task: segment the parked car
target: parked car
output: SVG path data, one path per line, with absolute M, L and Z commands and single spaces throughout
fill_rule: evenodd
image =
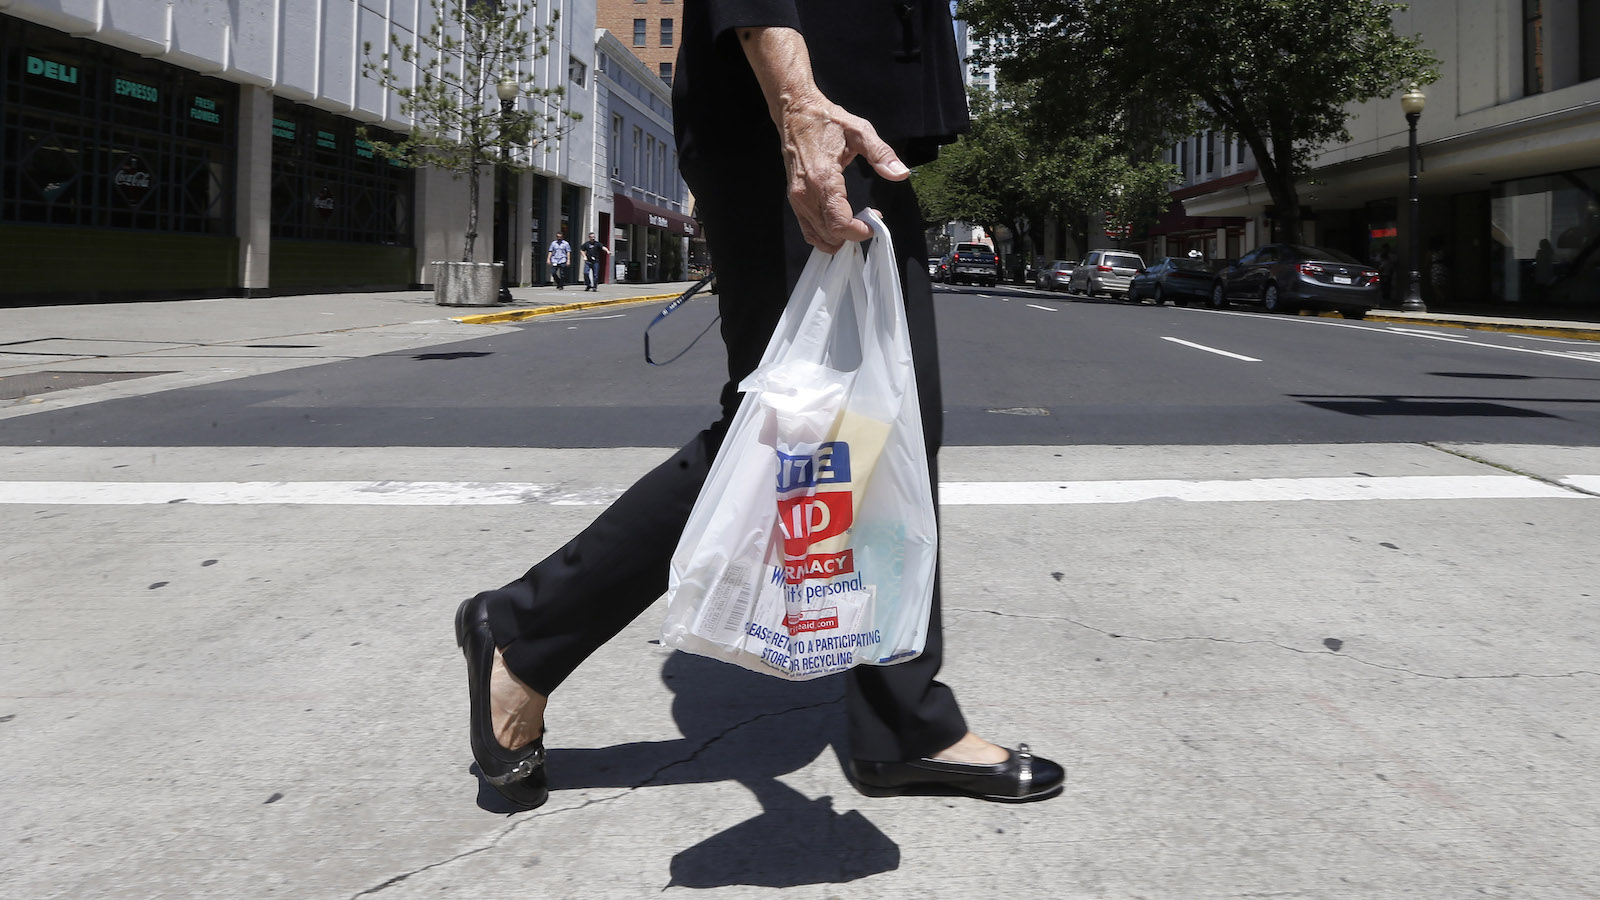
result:
M 1127 299 L 1135 301 L 1150 298 L 1160 305 L 1169 300 L 1182 304 L 1190 300 L 1206 301 L 1210 299 L 1216 279 L 1215 266 L 1205 258 L 1189 257 L 1164 257 L 1135 273 L 1130 283 Z
M 1345 318 L 1360 319 L 1380 303 L 1380 276 L 1377 270 L 1340 251 L 1303 245 L 1278 243 L 1259 246 L 1223 269 L 1213 286 L 1211 302 L 1215 308 L 1225 308 L 1231 301 L 1240 300 L 1260 303 L 1267 311 L 1293 313 L 1303 308 L 1337 309 Z
M 1068 260 L 1055 260 L 1040 268 L 1035 281 L 1036 287 L 1053 292 L 1066 289 L 1072 272 L 1077 266 L 1076 262 Z
M 1000 259 L 992 247 L 983 244 L 962 242 L 957 244 L 947 259 L 949 282 L 958 284 L 974 282 L 994 287 L 1001 279 Z
M 941 283 L 945 281 L 947 272 L 945 260 L 943 257 L 932 257 L 928 259 L 928 273 L 931 281 L 935 283 Z
M 1091 297 L 1103 293 L 1109 295 L 1126 295 L 1135 271 L 1145 267 L 1141 257 L 1134 252 L 1115 250 L 1099 250 L 1090 252 L 1071 274 L 1068 284 L 1068 291 L 1079 292 Z

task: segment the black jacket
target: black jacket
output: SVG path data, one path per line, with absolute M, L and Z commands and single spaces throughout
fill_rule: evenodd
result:
M 776 139 L 761 91 L 739 45 L 735 28 L 753 26 L 783 26 L 797 29 L 805 36 L 817 84 L 824 94 L 850 112 L 868 119 L 909 166 L 931 161 L 940 145 L 969 130 L 968 110 L 947 0 L 684 0 L 682 36 L 674 85 L 674 115 L 680 156 L 695 158 L 747 151 Z

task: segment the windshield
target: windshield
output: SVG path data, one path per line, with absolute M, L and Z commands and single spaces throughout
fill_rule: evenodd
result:
M 992 249 L 985 245 L 970 243 L 961 243 L 957 245 L 956 252 L 961 253 L 993 254 Z
M 1301 245 L 1291 245 L 1290 250 L 1302 259 L 1307 260 L 1313 260 L 1332 261 L 1360 265 L 1362 264 L 1350 255 L 1340 251 L 1326 248 L 1320 248 Z
M 1172 258 L 1170 262 L 1173 268 L 1191 271 L 1209 272 L 1210 268 L 1205 260 L 1196 258 Z
M 1143 268 L 1142 260 L 1139 256 L 1131 254 L 1113 253 L 1107 253 L 1103 260 L 1103 264 L 1115 267 L 1124 267 Z

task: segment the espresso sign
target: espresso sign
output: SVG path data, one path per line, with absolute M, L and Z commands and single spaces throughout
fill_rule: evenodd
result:
M 138 206 L 153 187 L 152 174 L 139 157 L 130 154 L 119 169 L 113 174 L 113 181 L 116 192 L 128 206 Z

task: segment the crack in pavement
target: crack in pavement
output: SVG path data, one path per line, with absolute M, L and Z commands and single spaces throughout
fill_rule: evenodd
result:
M 1066 622 L 1075 626 L 1113 638 L 1150 643 L 1186 642 L 1200 641 L 1237 645 L 1263 644 L 1304 655 L 1339 657 L 1367 667 L 1407 674 L 1418 677 L 1442 680 L 1489 680 L 1518 678 L 1541 679 L 1570 678 L 1584 675 L 1600 678 L 1600 672 L 1585 670 L 1551 673 L 1537 673 L 1517 672 L 1497 674 L 1442 674 L 1422 671 L 1370 661 L 1341 651 L 1325 650 L 1310 650 L 1263 639 L 1242 640 L 1207 636 L 1143 637 L 1114 632 L 1064 616 L 1043 616 L 1001 612 L 996 610 L 953 607 L 946 607 L 947 611 L 987 614 L 1008 618 Z
M 640 788 L 651 786 L 668 771 L 677 766 L 692 763 L 711 747 L 744 727 L 765 719 L 842 703 L 843 698 L 761 713 L 730 725 L 720 733 L 708 738 L 685 757 L 667 762 L 636 784 L 604 797 L 591 798 L 575 806 L 546 810 L 521 817 L 497 834 L 486 844 L 392 877 L 381 883 L 353 894 L 351 900 L 376 893 L 403 882 L 411 877 L 495 848 L 507 837 L 524 825 L 547 817 L 573 812 L 621 798 Z
M 1590 496 L 1600 497 L 1600 492 L 1594 491 L 1561 481 L 1555 480 L 1505 463 L 1501 463 L 1431 442 L 1423 442 L 1422 445 L 1439 452 L 1536 481 L 1552 487 Z

